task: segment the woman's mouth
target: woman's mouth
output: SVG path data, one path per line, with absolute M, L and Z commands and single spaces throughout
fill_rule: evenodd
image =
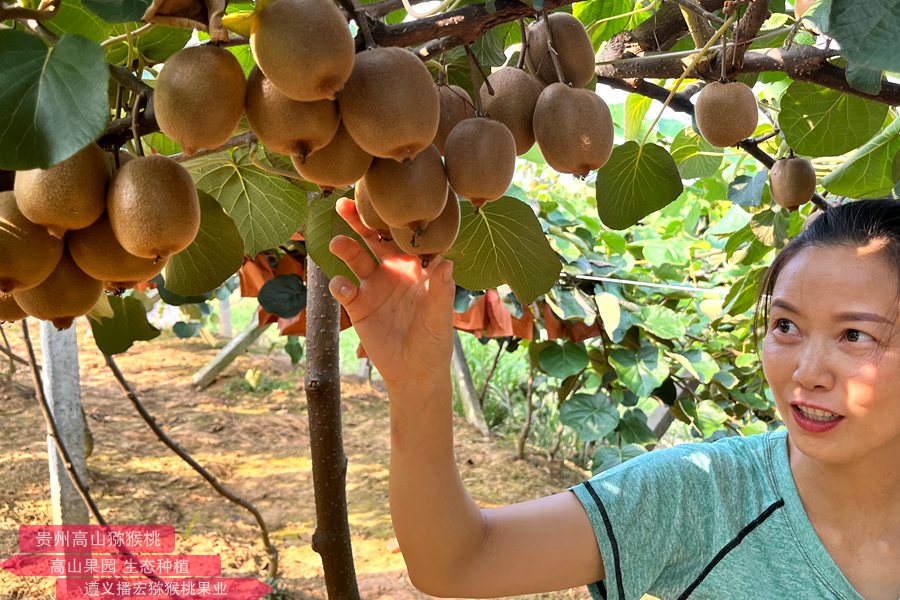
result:
M 815 408 L 793 404 L 791 407 L 795 422 L 803 429 L 815 433 L 821 433 L 830 430 L 843 420 L 844 417 L 831 412 Z

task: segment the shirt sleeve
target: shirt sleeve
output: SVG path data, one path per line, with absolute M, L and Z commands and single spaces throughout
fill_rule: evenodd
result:
M 715 535 L 710 529 L 710 515 L 721 506 L 721 494 L 712 463 L 711 444 L 690 443 L 647 453 L 601 473 L 571 488 L 584 507 L 595 533 L 606 573 L 605 580 L 588 586 L 594 600 L 638 600 L 646 593 L 652 593 L 659 579 L 676 577 L 691 570 L 676 567 L 679 563 L 694 562 L 704 553 L 702 548 L 709 545 Z M 668 580 L 666 587 L 681 583 Z

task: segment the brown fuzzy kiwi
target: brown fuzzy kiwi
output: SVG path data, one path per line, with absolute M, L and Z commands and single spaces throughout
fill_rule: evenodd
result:
M 0 271 L 0 292 L 10 292 L 27 289 L 37 285 L 50 275 L 62 256 L 64 244 L 62 240 L 51 236 L 45 227 L 36 224 L 27 219 L 18 208 L 14 192 L 0 192 Z
M 216 46 L 204 45 L 188 47 L 179 51 L 167 59 L 159 76 L 153 98 L 155 116 L 161 131 L 179 143 L 187 155 L 192 155 L 200 148 L 215 148 L 227 141 L 237 127 L 243 111 L 246 88 L 246 81 L 243 70 L 236 57 L 225 49 Z
M 545 159 L 550 166 L 559 172 L 585 176 L 592 170 L 602 167 L 608 160 L 612 150 L 614 131 L 610 110 L 604 101 L 595 93 L 587 89 L 571 88 L 561 83 L 555 83 L 546 87 L 539 98 L 534 111 L 533 127 L 536 140 Z
M 450 186 L 459 195 L 470 200 L 476 208 L 481 206 L 486 202 L 498 199 L 505 194 L 512 180 L 515 168 L 516 146 L 514 136 L 502 122 L 484 118 L 471 118 L 460 122 L 451 132 L 447 139 L 445 155 L 447 175 Z
M 557 12 L 547 16 L 553 33 L 553 40 L 565 81 L 577 88 L 582 88 L 593 79 L 595 72 L 595 53 L 589 36 L 581 22 L 571 14 L 563 12 Z M 526 52 L 526 63 L 530 71 L 545 84 L 558 83 L 559 79 L 550 55 L 548 31 L 544 19 L 539 19 L 531 26 L 528 36 L 528 46 Z
M 735 145 L 753 134 L 758 122 L 758 110 L 755 96 L 750 88 L 742 82 L 712 82 L 705 86 L 698 95 L 695 104 L 695 120 L 702 136 L 711 144 L 718 147 L 726 147 Z
M 810 160 L 799 157 L 777 159 L 769 173 L 769 180 L 771 193 L 774 201 L 781 206 L 788 209 L 794 209 L 811 200 L 815 192 L 816 184 L 816 172 Z
M 459 202 L 453 190 L 448 190 L 445 206 L 438 218 L 428 224 L 424 231 L 420 232 L 407 228 L 391 228 L 391 233 L 394 241 L 403 252 L 422 258 L 424 267 L 438 255 L 445 253 L 452 247 L 459 233 L 461 216 Z
M 299 102 L 291 99 L 279 92 L 256 65 L 251 72 L 248 79 L 245 106 L 250 127 L 267 148 L 279 153 L 299 156 L 302 161 L 311 153 L 327 145 L 335 135 L 340 122 L 340 117 L 336 102 L 329 100 L 322 100 L 310 102 Z
M 331 0 L 274 0 L 258 14 L 256 25 L 251 34 L 250 43 L 253 54 L 260 68 L 280 92 L 294 100 L 308 102 L 319 100 L 333 100 L 346 83 L 354 64 L 355 46 L 346 18 Z
M 332 140 L 324 147 L 308 156 L 305 161 L 301 161 L 297 156 L 292 157 L 292 163 L 300 176 L 324 189 L 331 189 L 351 185 L 362 177 L 370 167 L 373 157 L 361 149 L 348 133 L 342 123 L 338 128 Z
M 17 321 L 26 317 L 27 313 L 19 306 L 12 294 L 0 292 L 0 323 L 7 322 Z
M 452 129 L 461 121 L 475 116 L 475 109 L 466 91 L 458 85 L 439 85 L 437 89 L 440 97 L 440 119 L 438 129 L 433 141 L 439 152 L 444 155 L 446 139 Z
M 72 232 L 67 237 L 69 254 L 79 267 L 89 276 L 105 283 L 111 288 L 130 288 L 139 283 L 149 280 L 161 272 L 167 261 L 165 258 L 159 260 L 137 257 L 127 252 L 115 237 L 108 216 L 104 214 L 94 224 L 84 229 Z
M 376 231 L 381 239 L 390 241 L 392 239 L 390 228 L 381 218 L 377 213 L 371 203 L 371 199 L 366 189 L 364 180 L 360 179 L 356 184 L 354 196 L 357 212 L 363 225 L 369 229 Z
M 16 177 L 14 186 L 17 202 L 22 214 L 32 222 L 45 226 L 53 237 L 61 238 L 66 231 L 84 228 L 94 222 L 105 209 L 106 191 L 109 176 L 108 161 L 103 151 L 95 144 L 91 143 L 70 157 L 47 170 L 37 169 L 19 172 Z
M 27 290 L 14 292 L 15 300 L 27 314 L 38 319 L 51 321 L 59 329 L 66 329 L 71 325 L 75 317 L 82 316 L 90 311 L 103 293 L 103 283 L 90 277 L 82 271 L 68 254 L 64 254 L 59 263 L 47 279 L 37 286 Z
M 191 244 L 200 229 L 200 209 L 199 198 L 191 176 L 179 163 L 158 154 L 133 159 L 122 166 L 110 186 L 108 197 L 108 207 L 109 219 L 116 238 L 125 250 L 135 256 L 152 259 L 165 258 L 182 250 Z
M 338 100 L 344 126 L 357 143 L 363 150 L 376 157 L 393 159 L 397 161 L 410 160 L 431 144 L 437 132 L 440 119 L 440 97 L 428 68 L 409 50 L 396 47 L 381 47 L 359 53 L 356 57 L 351 75 Z
M 544 88 L 544 84 L 521 69 L 506 66 L 492 73 L 487 80 L 494 91 L 494 95 L 488 94 L 487 84 L 482 84 L 479 92 L 483 110 L 490 118 L 501 122 L 511 131 L 516 143 L 516 155 L 522 155 L 532 147 L 535 141 L 532 124 L 533 115 L 537 100 Z
M 413 160 L 401 163 L 388 159 L 376 158 L 363 179 L 373 207 L 385 223 L 392 227 L 405 227 L 415 230 L 421 229 L 440 215 L 446 202 L 448 182 L 440 154 L 434 145 L 430 145 Z

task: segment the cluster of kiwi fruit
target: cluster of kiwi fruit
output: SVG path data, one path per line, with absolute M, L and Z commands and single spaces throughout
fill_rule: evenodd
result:
M 181 165 L 163 156 L 130 157 L 120 156 L 121 166 L 116 170 L 113 158 L 93 142 L 48 170 L 36 169 L 16 173 L 13 190 L 0 193 L 0 253 L 5 258 L 0 265 L 0 321 L 14 321 L 28 316 L 51 321 L 60 329 L 69 328 L 75 317 L 89 313 L 106 289 L 117 291 L 150 279 L 161 271 L 169 256 L 187 247 L 199 231 L 200 211 L 199 199 L 191 177 Z
M 594 77 L 595 55 L 588 35 L 581 23 L 570 14 L 556 13 L 536 22 L 530 31 L 526 60 L 529 71 L 506 66 L 489 75 L 475 103 L 461 87 L 435 83 L 427 67 L 408 49 L 381 46 L 357 53 L 345 16 L 331 0 L 274 0 L 258 11 L 251 27 L 250 43 L 256 64 L 246 81 L 238 61 L 224 49 L 207 45 L 187 48 L 169 58 L 158 79 L 154 99 L 156 117 L 162 131 L 181 144 L 186 154 L 221 145 L 233 134 L 244 111 L 255 135 L 270 150 L 290 156 L 298 175 L 328 190 L 356 185 L 355 198 L 363 222 L 386 239 L 393 239 L 402 250 L 427 260 L 450 249 L 458 234 L 460 215 L 458 197 L 467 198 L 477 208 L 504 195 L 512 181 L 516 158 L 537 142 L 549 165 L 561 172 L 583 175 L 605 164 L 611 152 L 614 133 L 610 111 L 601 98 L 583 87 Z M 550 27 L 562 72 L 562 82 L 550 58 Z

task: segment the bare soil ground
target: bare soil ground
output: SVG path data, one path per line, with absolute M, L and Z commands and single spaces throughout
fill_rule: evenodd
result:
M 136 345 L 117 358 L 119 366 L 164 430 L 234 492 L 255 504 L 263 514 L 279 552 L 284 594 L 279 598 L 326 599 L 322 564 L 310 545 L 316 522 L 302 369 L 293 367 L 286 355 L 255 348 L 232 364 L 210 388 L 198 392 L 191 384 L 191 374 L 214 357 L 217 350 L 199 340 L 166 338 Z M 121 392 L 82 322 L 79 329 L 82 400 L 95 443 L 88 464 L 90 490 L 107 522 L 118 524 L 172 524 L 176 528 L 177 553 L 220 554 L 224 576 L 265 577 L 266 558 L 255 522 L 248 512 L 224 499 L 183 462 L 158 441 Z M 401 555 L 395 551 L 387 498 L 389 443 L 388 400 L 383 392 L 349 377 L 342 384 L 344 444 L 348 462 L 347 491 L 352 544 L 361 598 L 394 599 L 427 599 L 410 584 Z M 16 553 L 18 525 L 51 523 L 45 426 L 31 391 L 30 371 L 19 365 L 11 380 L 0 377 L 0 562 Z M 483 438 L 462 420 L 456 422 L 456 455 L 463 480 L 475 500 L 483 506 L 496 506 L 554 493 L 584 478 L 582 474 L 535 457 L 525 461 L 514 460 L 514 444 L 507 440 Z M 17 577 L 0 570 L 0 599 L 53 599 L 53 579 Z M 584 588 L 528 597 L 554 600 L 590 598 Z M 18 324 L 4 326 L 15 353 L 25 357 Z M 244 381 L 246 371 L 259 368 L 263 377 L 255 390 Z M 0 372 L 9 364 L 0 355 Z

